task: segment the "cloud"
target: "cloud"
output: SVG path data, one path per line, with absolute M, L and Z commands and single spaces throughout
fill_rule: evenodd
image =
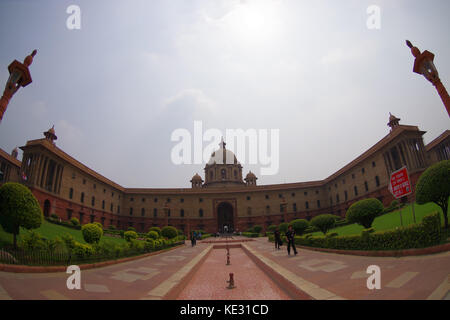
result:
M 198 89 L 185 89 L 176 94 L 176 95 L 165 100 L 164 104 L 164 108 L 166 112 L 173 113 L 183 116 L 196 118 L 197 117 L 201 117 L 203 118 L 207 115 L 214 113 L 217 108 L 216 103 L 205 94 L 202 90 Z

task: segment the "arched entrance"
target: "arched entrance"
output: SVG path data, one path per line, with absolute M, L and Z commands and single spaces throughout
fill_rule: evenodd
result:
M 47 198 L 47 200 L 45 200 L 44 204 L 44 208 L 43 212 L 45 217 L 48 217 L 49 216 L 50 208 L 50 202 Z
M 232 232 L 234 229 L 233 212 L 233 208 L 231 204 L 227 202 L 222 202 L 218 205 L 217 210 L 217 214 L 218 228 L 219 232 L 227 232 L 225 231 Z

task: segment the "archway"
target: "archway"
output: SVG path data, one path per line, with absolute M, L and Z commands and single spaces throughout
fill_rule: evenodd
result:
M 45 200 L 44 204 L 44 208 L 43 212 L 45 217 L 48 217 L 49 216 L 50 208 L 50 202 L 47 198 L 47 200 Z
M 217 214 L 218 228 L 219 232 L 227 232 L 225 231 L 232 232 L 234 229 L 233 212 L 233 208 L 231 204 L 227 202 L 222 202 L 218 205 L 217 210 Z

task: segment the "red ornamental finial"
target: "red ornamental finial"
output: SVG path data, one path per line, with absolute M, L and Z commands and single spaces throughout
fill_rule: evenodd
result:
M 36 49 L 34 50 L 33 51 L 33 52 L 24 59 L 24 64 L 28 67 L 30 66 L 33 61 L 33 57 L 36 55 L 37 51 Z
M 411 49 L 411 53 L 412 53 L 414 57 L 418 57 L 421 53 L 419 49 L 417 47 L 413 46 L 411 42 L 408 40 L 406 40 L 406 42 L 407 46 Z

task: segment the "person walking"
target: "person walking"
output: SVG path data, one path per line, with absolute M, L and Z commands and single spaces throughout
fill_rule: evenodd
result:
M 279 250 L 280 250 L 280 247 L 282 244 L 281 236 L 278 228 L 277 227 L 274 233 L 275 247 L 275 248 Z
M 191 238 L 191 242 L 192 248 L 195 244 L 195 239 L 194 232 L 191 232 L 191 236 L 190 234 Z
M 290 255 L 290 248 L 292 245 L 293 250 L 295 255 L 297 255 L 297 252 L 294 241 L 295 232 L 292 227 L 292 225 L 290 225 L 288 226 L 288 230 L 286 233 L 287 240 L 288 242 L 287 247 L 288 255 Z
M 196 231 L 194 231 L 193 234 L 193 245 L 195 246 L 196 245 L 197 235 Z

